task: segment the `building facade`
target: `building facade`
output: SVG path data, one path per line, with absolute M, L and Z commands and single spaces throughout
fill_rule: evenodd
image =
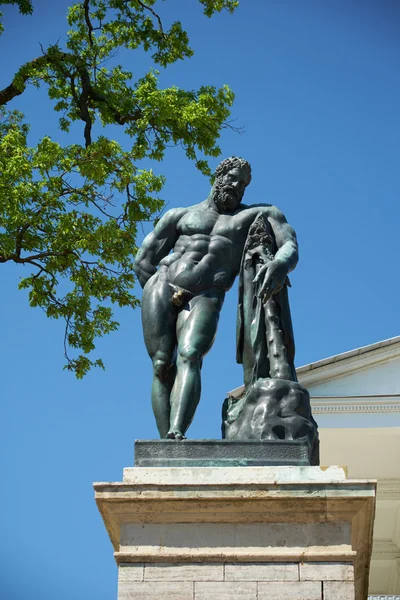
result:
M 369 586 L 370 599 L 387 599 L 400 600 L 400 336 L 350 351 L 297 368 L 298 381 L 309 390 L 313 412 L 319 426 L 322 466 L 337 465 L 346 467 L 349 479 L 378 479 L 376 513 L 374 529 L 374 537 Z M 244 390 L 243 385 L 229 393 L 237 398 Z
M 349 478 L 369 478 L 378 480 L 376 515 L 374 529 L 374 540 L 370 576 L 369 595 L 373 598 L 400 598 L 400 336 L 348 352 L 301 367 L 297 371 L 299 380 L 310 392 L 314 415 L 319 424 L 321 445 L 321 465 L 342 465 L 347 467 Z

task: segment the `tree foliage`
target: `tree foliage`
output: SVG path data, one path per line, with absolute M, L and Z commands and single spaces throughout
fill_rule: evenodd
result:
M 186 32 L 177 20 L 166 30 L 153 0 L 84 0 L 71 5 L 68 14 L 69 29 L 64 47 L 58 43 L 42 49 L 42 54 L 22 66 L 9 84 L 0 91 L 0 262 L 12 262 L 29 266 L 29 275 L 20 280 L 20 288 L 27 289 L 31 306 L 40 306 L 50 318 L 66 320 L 64 344 L 67 368 L 81 378 L 93 366 L 104 366 L 101 359 L 92 357 L 96 338 L 116 329 L 118 325 L 113 315 L 113 305 L 136 307 L 139 302 L 132 293 L 134 282 L 132 264 L 136 250 L 135 241 L 139 222 L 152 219 L 164 205 L 159 196 L 165 178 L 140 167 L 142 159 L 161 161 L 169 144 L 182 145 L 186 154 L 206 176 L 211 174 L 205 157 L 219 156 L 218 139 L 222 128 L 226 126 L 234 96 L 229 87 L 202 86 L 197 90 L 185 90 L 175 87 L 160 89 L 157 70 L 152 69 L 134 83 L 131 73 L 112 60 L 119 49 L 142 50 L 150 53 L 155 66 L 164 67 L 193 55 Z M 28 85 L 45 86 L 59 116 L 60 129 L 68 132 L 72 122 L 82 122 L 82 138 L 64 147 L 45 134 L 34 147 L 29 145 L 29 128 L 22 113 L 12 110 L 12 100 L 23 93 Z M 232 13 L 238 2 L 231 0 L 200 0 L 207 17 L 224 9 Z M 126 149 L 106 135 L 108 125 L 122 126 L 128 142 Z M 22 14 L 29 15 L 33 9 L 31 0 L 11 0 L 0 4 L 16 4 Z

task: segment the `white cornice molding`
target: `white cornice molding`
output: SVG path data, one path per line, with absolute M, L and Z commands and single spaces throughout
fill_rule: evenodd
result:
M 400 478 L 384 478 L 378 479 L 377 490 L 377 502 L 384 500 L 391 500 L 400 499 Z
M 371 559 L 384 560 L 392 560 L 400 557 L 400 549 L 392 540 L 382 539 L 374 539 L 373 543 L 373 547 Z
M 392 595 L 378 594 L 368 595 L 368 600 L 400 600 L 400 596 L 398 595 Z
M 394 394 L 391 395 L 355 396 L 352 397 L 346 396 L 311 396 L 311 403 L 313 414 L 331 414 L 356 413 L 360 414 L 383 413 L 400 413 L 400 394 Z

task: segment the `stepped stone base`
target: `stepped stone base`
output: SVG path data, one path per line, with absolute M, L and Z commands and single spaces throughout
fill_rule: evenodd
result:
M 191 467 L 153 468 L 137 467 L 125 469 L 123 483 L 95 483 L 96 500 L 115 550 L 114 554 L 119 568 L 118 600 L 229 600 L 366 600 L 375 502 L 376 481 L 346 479 L 344 470 L 338 467 Z

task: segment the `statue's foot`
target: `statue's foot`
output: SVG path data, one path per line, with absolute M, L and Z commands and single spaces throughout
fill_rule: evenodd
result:
M 184 435 L 178 430 L 174 429 L 175 430 L 170 430 L 167 434 L 167 439 L 174 439 L 180 441 L 186 439 Z

